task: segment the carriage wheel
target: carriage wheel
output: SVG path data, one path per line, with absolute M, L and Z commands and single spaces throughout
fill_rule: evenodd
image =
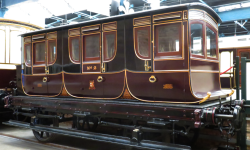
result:
M 38 141 L 43 143 L 50 142 L 54 141 L 57 137 L 57 134 L 47 132 L 35 130 L 31 130 L 33 131 L 33 134 Z M 59 127 L 59 122 L 58 124 L 56 119 L 50 120 L 51 123 L 47 124 L 49 123 L 45 123 L 42 121 L 41 121 L 37 124 L 41 124 L 55 127 Z M 34 118 L 31 118 L 31 122 L 33 123 L 34 122 Z
M 41 131 L 32 130 L 35 137 L 39 142 L 45 142 L 43 143 L 47 142 L 51 142 L 55 140 L 56 136 L 55 134 Z

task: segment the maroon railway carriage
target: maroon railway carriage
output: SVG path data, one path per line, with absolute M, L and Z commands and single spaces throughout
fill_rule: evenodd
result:
M 73 128 L 84 129 L 86 121 L 88 129 L 91 129 L 88 123 L 92 121 L 95 128 L 97 124 L 97 117 L 100 125 L 104 124 L 109 126 L 130 129 L 135 127 L 122 124 L 123 119 L 131 121 L 133 125 L 147 126 L 152 125 L 157 128 L 137 128 L 133 130 L 132 141 L 141 142 L 141 132 L 159 132 L 164 133 L 169 132 L 187 135 L 190 128 L 199 128 L 209 124 L 222 124 L 224 118 L 231 120 L 235 128 L 239 128 L 240 124 L 241 101 L 230 101 L 225 98 L 231 95 L 223 92 L 220 86 L 218 52 L 218 24 L 221 20 L 215 12 L 207 6 L 199 3 L 194 3 L 165 7 L 158 9 L 117 16 L 70 25 L 63 26 L 22 34 L 22 88 L 27 96 L 11 96 L 5 98 L 6 107 L 14 109 L 16 114 L 31 116 L 34 121 L 32 126 L 19 122 L 11 121 L 4 124 L 34 128 L 34 135 L 41 141 L 48 141 L 49 138 L 43 138 L 43 132 L 49 132 L 79 137 L 73 130 L 57 129 L 40 126 L 38 124 L 49 124 L 48 122 L 44 123 L 44 118 L 57 118 L 57 122 L 64 122 L 62 118 L 73 119 Z M 175 124 L 186 129 L 185 132 L 175 130 Z M 114 118 L 121 121 L 115 122 L 107 122 L 106 118 Z M 80 137 L 88 137 L 85 131 L 79 131 Z M 100 140 L 102 135 L 95 135 L 94 139 Z M 70 114 L 75 117 L 65 118 L 65 114 Z M 202 103 L 200 105 L 191 103 Z M 59 125 L 54 122 L 55 127 Z M 24 113 L 19 111 L 29 111 Z
M 23 39 L 22 41 L 23 45 L 22 82 L 24 92 L 30 96 L 47 96 L 54 97 L 66 94 L 78 98 L 103 99 L 116 99 L 123 98 L 124 93 L 131 98 L 143 101 L 152 102 L 187 103 L 196 103 L 200 101 L 210 93 L 212 94 L 207 100 L 212 100 L 220 98 L 224 98 L 228 95 L 222 91 L 220 87 L 218 49 L 218 25 L 220 18 L 210 8 L 191 5 L 187 10 L 187 5 L 181 5 L 177 7 L 172 7 L 151 11 L 113 17 L 60 27 L 32 32 L 22 35 Z

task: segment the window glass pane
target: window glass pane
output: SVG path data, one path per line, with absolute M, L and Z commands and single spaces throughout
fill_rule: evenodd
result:
M 42 43 L 36 43 L 35 46 L 35 63 L 44 63 L 45 61 L 45 43 L 44 42 Z
M 18 36 L 22 33 L 19 31 L 11 30 L 10 33 L 10 63 L 20 64 L 21 62 L 21 36 Z
M 180 25 L 174 24 L 170 25 L 168 25 L 160 26 L 156 28 L 158 36 L 157 38 L 158 38 L 157 45 L 158 43 L 158 53 L 169 52 L 174 52 L 179 51 L 180 29 Z
M 80 59 L 79 55 L 80 57 L 79 53 L 80 49 L 79 44 L 79 38 L 80 37 L 71 39 L 71 45 L 72 55 L 72 59 L 75 61 L 80 61 Z
M 26 61 L 26 62 L 29 66 L 31 63 L 31 46 L 32 45 L 28 44 L 26 45 L 25 46 L 25 53 L 26 57 L 25 55 Z
M 53 63 L 55 61 L 56 53 L 56 41 L 49 41 L 49 44 L 48 49 L 49 47 L 48 52 L 48 61 L 49 63 Z
M 111 34 L 106 34 L 105 37 L 106 42 L 105 45 L 105 59 L 111 59 L 113 57 L 115 50 L 115 33 Z
M 250 59 L 250 52 L 240 52 L 240 56 L 242 57 L 246 57 L 246 59 Z
M 204 55 L 203 50 L 203 41 L 202 36 L 203 38 L 202 28 L 202 24 L 191 24 L 191 53 L 193 54 L 200 55 Z
M 99 57 L 100 53 L 99 51 L 100 49 L 100 43 L 99 45 L 100 41 L 99 42 L 100 38 L 99 34 L 97 35 L 93 35 L 85 36 L 85 45 L 86 57 Z
M 137 30 L 137 48 L 140 55 L 144 57 L 149 57 L 149 34 L 148 29 L 139 29 L 141 30 Z
M 207 27 L 206 28 L 206 34 L 207 38 L 206 36 L 207 42 L 207 55 L 208 57 L 212 57 L 216 58 L 216 45 L 217 47 L 216 40 L 216 34 L 213 32 L 215 31 L 213 31 Z

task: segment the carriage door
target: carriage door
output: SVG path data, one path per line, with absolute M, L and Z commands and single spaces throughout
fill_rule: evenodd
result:
M 56 57 L 56 32 L 52 33 L 51 33 L 36 35 L 32 37 L 33 59 L 32 76 L 28 77 L 32 79 L 27 83 L 29 84 L 33 84 L 29 87 L 33 88 L 31 90 L 32 95 L 52 95 L 50 94 L 52 91 L 53 95 L 57 95 L 59 91 L 53 93 L 53 90 L 58 89 L 54 85 L 52 89 L 49 85 L 53 82 L 53 75 L 50 75 L 49 66 L 51 66 L 55 63 Z M 63 79 L 58 77 L 56 77 L 61 80 Z M 58 88 L 61 88 L 61 84 L 59 85 L 60 87 Z M 49 90 L 48 86 L 49 87 L 51 88 Z
M 155 81 L 156 83 L 156 78 L 154 74 L 152 74 L 153 67 L 152 66 L 152 47 L 151 40 L 152 42 L 151 29 L 151 16 L 147 16 L 143 17 L 135 18 L 132 20 L 133 24 L 129 25 L 130 24 L 130 20 L 128 19 L 126 24 L 126 66 L 128 70 L 127 70 L 126 74 L 127 79 L 127 83 L 129 90 L 133 95 L 134 96 L 140 99 L 142 99 L 151 100 L 153 96 L 154 84 Z
M 120 38 L 124 32 L 124 22 L 122 21 L 115 21 L 113 22 L 103 23 L 102 26 L 102 75 L 100 76 L 100 80 L 98 80 L 98 82 L 102 82 L 103 86 L 104 98 L 116 98 L 120 96 L 123 91 L 124 86 L 125 82 L 124 84 L 125 71 L 120 71 L 125 69 L 124 68 L 123 63 L 124 65 L 124 53 L 123 49 L 124 39 L 122 38 L 116 39 L 118 34 Z M 117 47 L 119 47 L 119 51 L 118 52 Z
M 58 72 L 55 65 L 57 57 L 57 32 L 49 32 L 51 33 L 47 33 L 47 39 L 46 41 L 47 45 L 47 49 L 45 59 L 46 57 L 46 63 L 45 72 L 47 75 L 47 79 L 48 95 L 57 95 L 61 92 L 62 84 L 62 73 L 56 73 Z
M 237 52 L 237 56 L 239 56 L 240 58 L 240 63 L 239 67 L 240 73 L 239 71 L 240 77 L 240 87 L 241 85 L 241 57 L 245 57 L 247 58 L 245 59 L 250 59 L 250 49 L 238 49 Z
M 27 81 L 25 90 L 28 94 L 35 95 L 46 95 L 48 91 L 47 90 L 47 77 L 46 70 L 47 66 L 46 59 L 47 61 L 46 54 L 46 50 L 47 52 L 46 45 L 46 34 L 39 34 L 41 35 L 36 35 L 32 36 L 32 50 L 33 60 L 32 65 L 33 63 L 32 70 L 32 76 L 27 76 Z M 27 89 L 30 88 L 32 89 Z
M 101 50 L 101 29 L 99 24 L 95 25 L 94 25 L 82 27 L 82 38 L 83 42 L 82 49 L 82 84 L 83 86 L 82 91 L 82 95 L 84 95 L 84 97 L 89 97 L 102 98 L 103 94 L 103 86 L 102 82 L 98 82 L 98 77 L 100 76 L 101 72 L 101 62 L 100 58 Z

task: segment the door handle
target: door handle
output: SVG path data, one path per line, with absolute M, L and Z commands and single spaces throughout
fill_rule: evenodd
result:
M 45 73 L 48 74 L 49 74 L 49 70 L 46 66 L 45 68 Z
M 103 72 L 107 71 L 105 69 L 105 63 L 102 63 L 101 69 L 102 67 L 102 72 Z
M 103 77 L 102 76 L 98 76 L 97 80 L 98 82 L 102 82 L 103 81 Z
M 153 75 L 151 75 L 149 79 L 149 82 L 154 83 L 157 81 L 156 77 Z
M 151 68 L 151 66 L 149 66 L 149 61 L 145 60 L 145 65 L 144 63 L 145 71 L 149 71 Z
M 47 82 L 47 77 L 43 77 L 43 82 Z

